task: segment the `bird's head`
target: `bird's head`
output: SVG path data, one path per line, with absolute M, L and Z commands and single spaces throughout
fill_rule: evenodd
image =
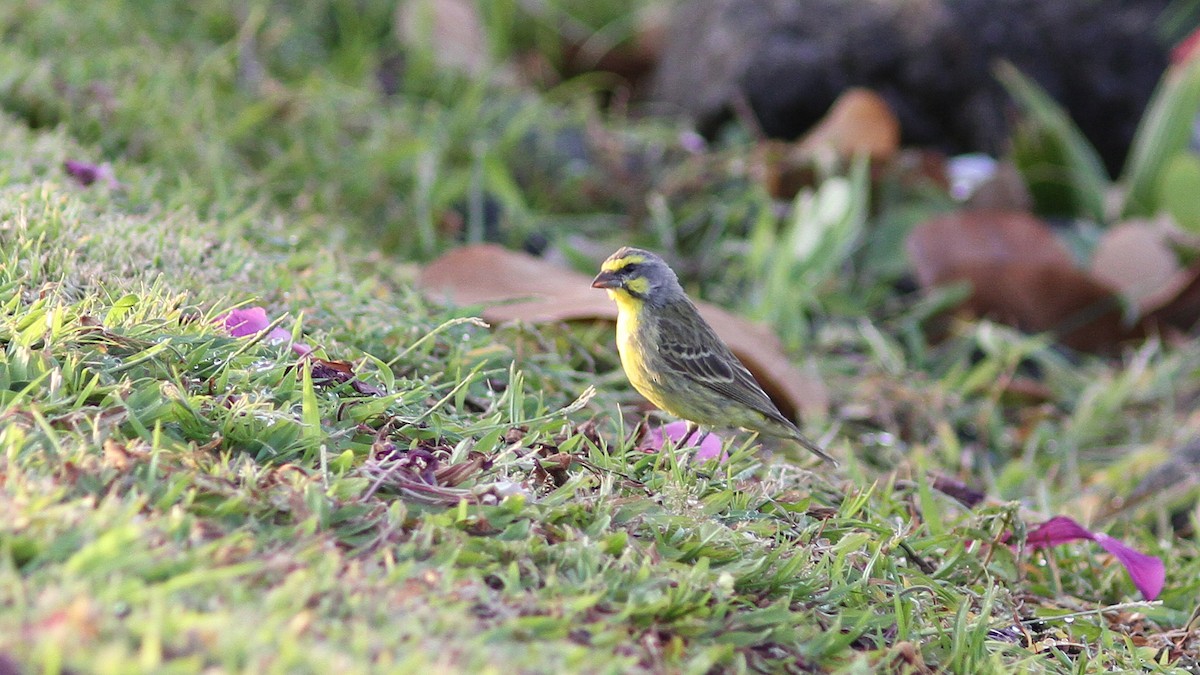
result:
M 675 274 L 667 264 L 656 254 L 637 248 L 623 247 L 610 256 L 601 266 L 601 271 L 592 282 L 592 287 L 606 289 L 612 297 L 619 302 L 633 300 L 655 304 L 668 301 L 683 293 Z

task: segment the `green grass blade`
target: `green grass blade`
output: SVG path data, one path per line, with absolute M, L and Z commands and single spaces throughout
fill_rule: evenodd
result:
M 1082 215 L 1098 222 L 1105 222 L 1104 198 L 1110 182 L 1098 153 L 1068 116 L 1065 110 L 1035 82 L 1021 73 L 1009 62 L 1000 62 L 996 68 L 996 76 L 1023 111 L 1028 119 L 1041 133 L 1040 137 L 1055 146 L 1062 155 L 1058 157 L 1045 157 L 1046 162 L 1064 162 L 1061 166 L 1051 168 L 1059 171 L 1071 198 Z
M 1200 110 L 1200 60 L 1194 60 L 1178 68 L 1167 72 L 1151 99 L 1137 129 L 1120 183 L 1126 190 L 1122 217 L 1152 216 L 1159 210 L 1158 197 L 1160 176 L 1168 162 L 1186 148 L 1192 136 L 1196 116 Z

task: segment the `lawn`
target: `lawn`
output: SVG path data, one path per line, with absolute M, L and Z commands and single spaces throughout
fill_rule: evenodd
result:
M 596 110 L 586 77 L 545 88 L 507 88 L 445 73 L 412 55 L 398 66 L 391 2 L 273 2 L 42 2 L 21 0 L 0 8 L 0 506 L 0 672 L 613 672 L 1195 672 L 1200 565 L 1197 490 L 1181 468 L 1139 493 L 1139 485 L 1197 434 L 1200 343 L 1154 336 L 1101 358 L 987 321 L 953 321 L 937 342 L 923 329 L 953 298 L 905 290 L 903 255 L 881 246 L 897 230 L 950 206 L 918 188 L 868 211 L 864 167 L 850 167 L 825 182 L 862 205 L 820 266 L 780 270 L 764 254 L 779 245 L 773 200 L 741 167 L 754 161 L 754 140 L 733 135 L 702 162 L 680 148 L 678 123 Z M 689 292 L 773 326 L 793 362 L 825 384 L 833 405 L 807 414 L 805 428 L 842 461 L 839 469 L 814 463 L 797 448 L 726 433 L 728 461 L 691 461 L 688 450 L 647 451 L 640 434 L 648 413 L 621 373 L 609 322 L 482 323 L 482 307 L 449 305 L 418 290 L 420 266 L 459 245 L 486 241 L 546 252 L 582 274 L 622 243 L 672 252 Z M 1163 592 L 1148 602 L 1115 556 L 1088 540 L 1040 548 L 1026 541 L 1043 520 L 1066 515 L 1166 563 Z M 493 2 L 483 19 L 512 42 L 489 45 L 499 55 L 546 47 L 545 25 L 522 23 L 519 2 Z M 228 313 L 257 306 L 281 333 L 234 336 Z M 588 22 L 629 13 L 633 2 L 598 2 Z M 80 171 L 108 163 L 88 186 Z

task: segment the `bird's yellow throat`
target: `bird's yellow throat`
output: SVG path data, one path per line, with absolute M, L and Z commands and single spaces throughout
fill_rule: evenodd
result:
M 644 301 L 633 296 L 622 288 L 616 288 L 614 289 L 607 289 L 607 293 L 617 304 L 619 315 L 626 322 L 636 326 L 637 317 L 640 313 L 644 305 Z M 640 279 L 630 281 L 631 283 L 640 281 L 645 286 L 645 280 Z M 642 292 L 635 288 L 635 292 Z

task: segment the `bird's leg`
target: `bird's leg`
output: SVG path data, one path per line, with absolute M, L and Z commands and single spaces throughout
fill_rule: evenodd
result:
M 679 444 L 679 447 L 685 447 L 688 445 L 691 438 L 698 430 L 699 426 L 697 423 L 690 421 L 686 421 L 685 433 Z
M 701 447 L 706 438 L 712 431 L 705 429 L 696 441 L 692 443 L 692 437 L 700 430 L 698 423 L 687 421 L 685 430 L 685 434 L 679 443 L 679 447 L 686 447 L 693 444 L 697 448 Z

